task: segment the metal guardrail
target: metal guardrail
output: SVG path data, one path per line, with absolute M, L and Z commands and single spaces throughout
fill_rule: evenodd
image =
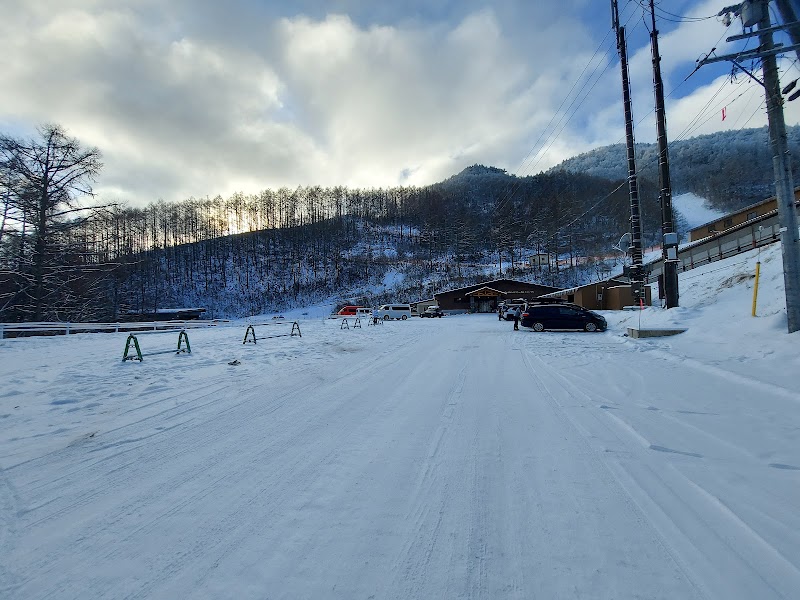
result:
M 780 241 L 780 224 L 776 215 L 769 214 L 761 218 L 734 227 L 730 229 L 690 243 L 679 249 L 678 254 L 679 263 L 678 268 L 679 272 L 684 272 L 720 260 Z M 663 259 L 658 259 L 645 265 L 649 270 L 648 283 L 657 281 L 659 275 L 663 273 Z
M 230 324 L 229 320 L 190 320 L 184 321 L 123 322 L 109 323 L 46 322 L 0 323 L 0 340 L 8 334 L 16 334 L 15 337 L 22 337 L 28 334 L 62 334 L 66 335 L 80 333 L 114 332 L 137 331 L 141 332 L 149 330 L 153 331 L 196 328 L 210 327 Z

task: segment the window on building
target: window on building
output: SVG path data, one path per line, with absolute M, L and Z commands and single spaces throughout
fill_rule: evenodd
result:
M 756 211 L 752 211 L 747 213 L 747 220 L 750 220 L 755 218 L 758 216 L 758 212 Z
M 728 218 L 724 220 L 724 226 L 727 227 L 731 227 L 733 224 L 733 220 L 732 218 Z

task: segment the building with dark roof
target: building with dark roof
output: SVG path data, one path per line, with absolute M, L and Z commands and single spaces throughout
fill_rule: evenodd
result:
M 547 299 L 558 299 L 568 302 L 574 303 L 591 310 L 621 310 L 625 307 L 637 305 L 629 279 L 625 277 L 613 277 L 607 280 L 596 282 L 554 292 L 542 295 Z M 652 302 L 650 285 L 646 285 L 644 289 L 645 293 L 645 304 L 649 306 Z
M 688 241 L 693 242 L 736 227 L 751 222 L 762 220 L 766 217 L 778 213 L 777 198 L 773 196 L 759 203 L 751 205 L 694 228 L 688 232 Z M 795 208 L 800 211 L 800 188 L 795 188 Z
M 499 304 L 504 301 L 517 299 L 532 300 L 544 294 L 555 292 L 560 288 L 509 279 L 499 279 L 445 291 L 435 294 L 436 302 L 441 309 L 447 311 L 488 313 L 497 311 Z

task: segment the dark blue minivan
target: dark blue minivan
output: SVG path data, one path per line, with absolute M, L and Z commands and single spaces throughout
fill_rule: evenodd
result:
M 600 331 L 606 331 L 607 323 L 604 317 L 577 305 L 571 304 L 529 304 L 521 316 L 520 325 L 530 328 L 537 332 L 548 330 L 580 330 L 589 332 Z

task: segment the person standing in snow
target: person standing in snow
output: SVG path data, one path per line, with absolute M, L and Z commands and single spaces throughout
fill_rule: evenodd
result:
M 519 330 L 519 322 L 521 314 L 521 309 L 520 307 L 516 307 L 513 312 L 514 327 L 514 331 Z

